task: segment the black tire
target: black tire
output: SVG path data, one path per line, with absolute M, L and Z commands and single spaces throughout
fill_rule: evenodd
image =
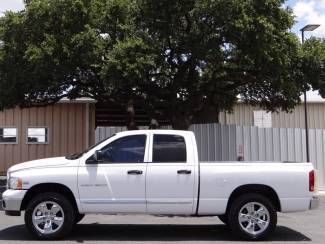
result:
M 277 222 L 277 213 L 272 203 L 269 199 L 262 195 L 258 194 L 249 193 L 241 196 L 235 199 L 230 207 L 229 214 L 229 225 L 233 232 L 238 236 L 244 239 L 249 240 L 262 240 L 267 238 L 270 234 L 274 232 Z M 264 230 L 257 225 L 257 224 L 252 225 L 255 231 L 255 225 L 257 226 L 257 229 L 263 230 L 261 233 L 254 234 L 246 232 L 241 225 L 239 219 L 240 210 L 248 203 L 253 202 L 263 205 L 267 210 L 269 214 L 268 220 L 269 224 Z M 248 225 L 250 223 L 247 223 L 247 227 Z M 249 220 L 252 221 L 254 220 Z
M 52 192 L 42 193 L 37 195 L 31 200 L 26 209 L 25 214 L 25 224 L 30 233 L 36 238 L 42 240 L 48 240 L 61 239 L 70 233 L 74 225 L 75 221 L 75 213 L 76 211 L 71 203 L 67 198 L 62 195 L 58 193 Z M 34 226 L 33 221 L 33 213 L 35 208 L 42 202 L 53 202 L 57 204 L 62 208 L 64 215 L 63 223 L 61 227 L 57 229 L 54 233 L 46 234 L 41 232 Z
M 85 214 L 76 213 L 75 220 L 75 224 L 78 224 L 85 216 Z
M 228 215 L 224 214 L 225 215 L 219 215 L 218 217 L 220 221 L 224 223 L 224 224 L 228 226 L 229 224 Z

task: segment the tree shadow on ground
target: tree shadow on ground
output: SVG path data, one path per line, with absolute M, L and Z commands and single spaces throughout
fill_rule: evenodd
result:
M 187 225 L 165 224 L 102 224 L 94 223 L 92 224 L 81 224 L 77 225 L 71 234 L 65 240 L 73 240 L 79 242 L 99 240 L 98 241 L 163 241 L 241 241 L 233 235 L 227 226 L 223 225 Z M 303 234 L 289 228 L 282 226 L 278 226 L 275 232 L 269 240 L 270 241 L 277 241 L 281 242 L 286 241 L 310 241 L 312 240 Z M 9 227 L 0 231 L 0 240 L 33 240 L 23 224 L 15 226 Z

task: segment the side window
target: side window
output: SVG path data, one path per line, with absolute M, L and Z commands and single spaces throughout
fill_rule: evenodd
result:
M 144 158 L 146 142 L 146 135 L 131 135 L 133 136 L 128 136 L 120 138 L 112 142 L 101 149 L 102 154 L 104 162 L 119 163 L 139 163 L 144 162 Z
M 4 127 L 0 127 L 0 144 L 13 144 L 17 143 L 17 128 Z
M 31 127 L 27 128 L 27 143 L 30 144 L 44 144 L 48 143 L 48 128 L 44 127 Z
M 176 135 L 162 135 L 164 134 L 158 135 L 158 134 L 153 136 L 153 162 L 186 162 L 186 146 L 185 142 L 184 137 Z

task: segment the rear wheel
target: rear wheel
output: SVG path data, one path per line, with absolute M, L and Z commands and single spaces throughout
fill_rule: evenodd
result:
M 275 209 L 272 203 L 267 198 L 262 195 L 258 194 L 247 194 L 239 197 L 235 199 L 230 208 L 229 213 L 229 225 L 234 232 L 236 234 L 245 239 L 250 240 L 259 240 L 267 238 L 275 229 L 277 221 L 277 214 Z
M 75 210 L 70 202 L 63 195 L 53 192 L 48 193 L 43 193 L 36 196 L 31 200 L 26 209 L 25 214 L 25 223 L 27 228 L 33 236 L 37 238 L 37 239 L 50 240 L 63 238 L 65 236 L 71 231 L 74 225 L 75 217 Z

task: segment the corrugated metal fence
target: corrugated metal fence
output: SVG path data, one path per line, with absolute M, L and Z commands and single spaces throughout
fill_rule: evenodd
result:
M 305 133 L 304 129 L 294 128 L 262 128 L 231 125 L 209 124 L 194 124 L 189 129 L 194 132 L 196 137 L 199 155 L 199 159 L 203 161 L 232 161 L 242 159 L 246 161 L 294 161 L 301 162 L 306 161 Z M 317 129 L 309 129 L 310 151 L 310 158 L 318 172 L 317 177 L 319 189 L 325 190 L 325 130 Z M 96 142 L 106 138 L 120 131 L 126 130 L 126 127 L 97 127 L 95 137 Z

